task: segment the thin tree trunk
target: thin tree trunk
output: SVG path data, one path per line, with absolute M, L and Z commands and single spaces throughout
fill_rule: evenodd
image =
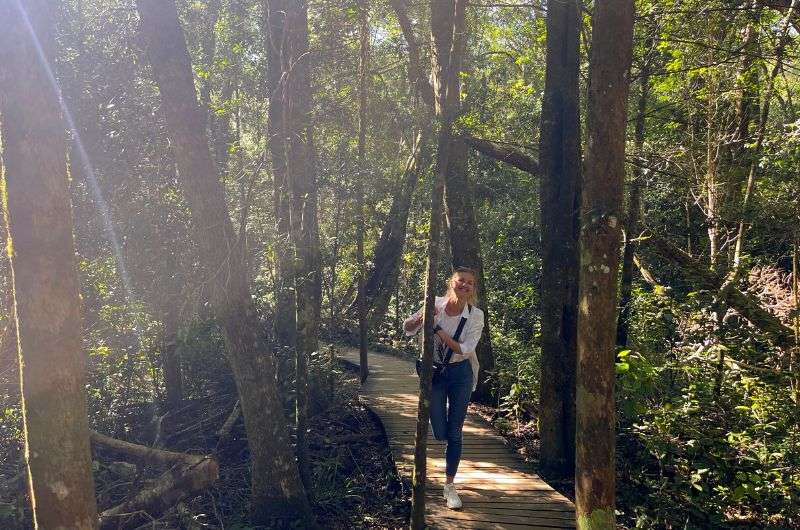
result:
M 750 4 L 751 12 L 746 15 L 753 18 L 744 29 L 741 47 L 742 52 L 736 74 L 735 91 L 735 113 L 728 136 L 727 147 L 724 151 L 725 195 L 723 214 L 727 219 L 734 219 L 738 216 L 743 188 L 750 164 L 750 154 L 746 144 L 750 138 L 750 125 L 758 111 L 759 72 L 761 66 L 755 64 L 760 53 L 759 48 L 760 10 L 757 4 L 759 0 L 752 0 Z
M 81 349 L 81 326 L 79 285 L 77 276 L 67 172 L 65 129 L 59 106 L 61 95 L 51 76 L 55 45 L 49 2 L 34 0 L 20 2 L 4 0 L 0 4 L 0 20 L 4 21 L 0 35 L 0 116 L 2 120 L 4 194 L 7 200 L 6 223 L 13 289 L 29 492 L 33 514 L 33 525 L 37 528 L 94 529 L 97 525 L 97 512 L 91 464 L 86 398 L 86 359 Z
M 337 313 L 336 286 L 338 274 L 337 267 L 339 258 L 341 229 L 342 205 L 343 200 L 338 189 L 334 193 L 335 197 L 334 210 L 333 244 L 331 255 L 330 276 L 330 286 L 328 295 L 329 305 L 329 334 L 332 339 L 337 328 Z
M 541 347 L 542 351 L 539 418 L 541 442 L 540 469 L 544 475 L 566 477 L 574 473 L 575 429 L 575 380 L 578 279 L 578 249 L 581 165 L 579 87 L 580 11 L 576 0 L 549 4 L 547 14 L 547 44 L 545 89 L 543 101 L 539 163 L 542 175 L 540 194 L 542 233 L 542 267 L 541 290 L 542 318 Z
M 364 243 L 366 228 L 366 224 L 364 212 L 365 202 L 364 189 L 364 181 L 366 177 L 366 141 L 367 119 L 367 100 L 369 57 L 369 26 L 368 13 L 369 7 L 368 0 L 360 0 L 358 4 L 359 12 L 360 53 L 359 60 L 359 119 L 357 149 L 358 166 L 355 190 L 357 257 L 358 266 L 357 293 L 358 302 L 357 307 L 359 329 L 360 379 L 363 384 L 369 375 L 367 347 L 368 343 L 367 314 L 367 306 L 365 292 L 366 266 L 364 251 Z
M 174 2 L 161 0 L 136 0 L 142 21 L 141 30 L 162 100 L 162 106 L 179 170 L 179 178 L 191 212 L 196 241 L 207 270 L 212 272 L 210 303 L 224 333 L 228 355 L 240 396 L 252 463 L 252 509 L 254 521 L 264 521 L 277 518 L 310 518 L 310 509 L 289 444 L 288 431 L 280 399 L 275 388 L 273 359 L 265 345 L 250 291 L 245 267 L 227 207 L 223 188 L 211 154 L 203 125 L 204 119 L 195 94 L 189 57 Z
M 789 368 L 793 389 L 794 400 L 796 405 L 800 402 L 800 378 L 798 374 L 797 361 L 797 354 L 800 347 L 800 282 L 798 278 L 800 263 L 798 259 L 798 246 L 800 243 L 795 235 L 795 238 L 792 259 L 792 289 L 795 315 L 793 319 L 794 335 L 795 342 L 793 346 L 790 350 L 790 364 Z
M 296 429 L 298 462 L 305 485 L 310 484 L 310 473 L 307 462 L 305 437 L 308 408 L 308 364 L 311 353 L 318 349 L 318 333 L 321 305 L 320 257 L 317 212 L 317 194 L 315 158 L 312 135 L 311 112 L 311 99 L 308 33 L 307 4 L 305 0 L 289 0 L 286 6 L 285 33 L 282 62 L 285 79 L 283 97 L 287 177 L 292 193 L 291 230 L 295 252 L 294 270 L 297 312 L 296 361 Z
M 631 314 L 632 289 L 634 272 L 636 268 L 634 262 L 635 244 L 631 239 L 636 237 L 639 230 L 639 220 L 641 205 L 641 192 L 643 176 L 641 165 L 637 164 L 633 166 L 633 172 L 629 195 L 628 206 L 625 224 L 625 236 L 621 279 L 620 286 L 620 310 L 617 325 L 617 344 L 621 346 L 627 346 Z M 653 45 L 652 38 L 648 38 L 645 46 L 648 51 L 643 59 L 643 63 L 640 74 L 640 87 L 635 124 L 634 157 L 641 160 L 643 156 L 643 150 L 645 135 L 645 119 L 649 94 L 650 62 L 651 58 L 649 51 Z
M 717 270 L 719 266 L 720 241 L 722 228 L 720 209 L 724 187 L 719 183 L 718 166 L 721 144 L 720 134 L 718 128 L 719 97 L 718 93 L 717 72 L 713 69 L 708 69 L 707 75 L 706 128 L 706 162 L 705 187 L 707 232 L 709 240 L 709 262 L 711 270 Z M 715 60 L 715 47 L 709 47 L 707 63 L 713 64 Z M 712 35 L 709 39 L 713 46 L 718 46 L 719 39 Z
M 431 203 L 430 225 L 426 271 L 425 296 L 423 326 L 423 340 L 422 363 L 415 438 L 414 465 L 412 480 L 412 497 L 411 530 L 421 530 L 425 528 L 425 500 L 427 476 L 427 444 L 432 386 L 433 336 L 432 332 L 434 315 L 437 268 L 441 235 L 444 186 L 444 170 L 447 162 L 450 124 L 442 124 L 437 161 L 437 172 L 432 192 Z
M 431 3 L 431 33 L 434 44 L 434 53 L 432 61 L 434 83 L 436 117 L 439 124 L 436 170 L 436 175 L 432 192 L 423 324 L 422 372 L 420 376 L 420 387 L 415 438 L 414 469 L 412 480 L 412 498 L 411 529 L 418 530 L 425 528 L 425 497 L 427 477 L 427 440 L 430 409 L 433 352 L 433 325 L 437 269 L 442 223 L 442 213 L 444 189 L 453 143 L 452 132 L 453 120 L 456 115 L 448 104 L 448 91 L 454 84 L 451 78 L 458 75 L 458 65 L 453 63 L 453 33 L 463 27 L 465 0 L 449 0 Z M 444 44 L 450 34 L 448 50 Z
M 273 203 L 275 219 L 275 252 L 276 256 L 275 291 L 276 302 L 274 326 L 277 347 L 294 351 L 296 339 L 296 303 L 294 287 L 293 254 L 291 235 L 291 191 L 287 180 L 285 135 L 283 121 L 284 114 L 281 78 L 283 71 L 281 59 L 285 36 L 284 31 L 286 0 L 267 0 L 265 4 L 265 46 L 267 53 L 267 84 L 269 104 L 268 117 L 269 138 L 268 143 L 271 157 L 273 178 Z
M 617 276 L 621 235 L 621 215 L 624 174 L 629 70 L 631 61 L 634 6 L 632 0 L 597 0 L 592 18 L 592 44 L 590 58 L 587 125 L 588 138 L 581 215 L 580 262 L 578 334 L 576 462 L 576 512 L 578 529 L 615 529 L 615 434 L 614 371 L 615 349 Z

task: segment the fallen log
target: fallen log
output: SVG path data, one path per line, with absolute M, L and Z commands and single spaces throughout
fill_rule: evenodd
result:
M 94 431 L 90 431 L 90 440 L 94 444 L 121 455 L 124 455 L 129 460 L 143 463 L 167 465 L 181 464 L 191 464 L 196 463 L 200 456 L 154 448 L 128 442 L 103 435 Z
M 100 529 L 117 529 L 136 528 L 159 517 L 181 501 L 206 489 L 218 479 L 219 469 L 217 461 L 213 457 L 182 453 L 149 447 L 116 439 L 91 431 L 90 438 L 93 444 L 120 455 L 127 460 L 146 464 L 172 466 L 164 473 L 148 486 L 126 501 L 102 512 L 99 517 Z
M 795 339 L 793 330 L 784 325 L 775 315 L 764 309 L 756 298 L 739 290 L 722 276 L 708 269 L 692 256 L 666 239 L 651 234 L 646 237 L 641 238 L 640 243 L 651 249 L 663 258 L 677 265 L 684 276 L 702 289 L 715 293 L 720 301 L 736 311 L 755 327 L 761 331 L 777 346 L 783 348 L 789 348 L 795 346 Z
M 179 464 L 163 474 L 150 486 L 142 490 L 133 497 L 125 502 L 102 512 L 100 516 L 100 530 L 136 528 L 159 517 L 181 501 L 205 490 L 217 480 L 219 475 L 219 468 L 217 462 L 211 457 L 192 457 L 196 459 L 192 464 Z

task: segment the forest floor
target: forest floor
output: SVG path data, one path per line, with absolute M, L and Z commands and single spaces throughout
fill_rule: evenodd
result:
M 410 509 L 408 485 L 403 484 L 396 473 L 384 431 L 376 417 L 358 401 L 358 374 L 345 370 L 337 370 L 336 379 L 331 387 L 335 392 L 326 392 L 327 383 L 318 381 L 317 392 L 312 392 L 312 415 L 309 419 L 308 445 L 313 485 L 310 493 L 316 518 L 320 528 L 334 530 L 383 528 L 389 530 L 406 528 Z M 249 462 L 242 423 L 240 419 L 229 441 L 217 452 L 220 459 L 220 478 L 211 490 L 180 507 L 174 513 L 160 521 L 164 528 L 235 528 L 239 530 L 261 528 L 247 524 L 247 501 L 249 493 Z M 229 401 L 227 410 L 233 406 Z
M 410 488 L 398 478 L 383 429 L 376 417 L 358 401 L 358 375 L 345 369 L 336 369 L 336 380 L 322 382 L 312 394 L 312 415 L 309 419 L 308 443 L 313 485 L 311 493 L 314 512 L 320 528 L 331 530 L 380 528 L 390 530 L 406 528 L 410 510 Z M 234 408 L 235 395 L 232 389 L 224 389 L 201 399 L 189 400 L 165 420 L 156 438 L 163 449 L 216 456 L 220 464 L 220 478 L 207 492 L 179 504 L 167 514 L 146 524 L 147 529 L 221 529 L 252 530 L 264 528 L 252 526 L 247 522 L 249 489 L 249 458 L 243 424 L 240 417 L 223 443 L 219 444 L 219 429 Z M 164 470 L 118 462 L 119 457 L 96 449 L 94 462 L 97 497 L 100 510 L 116 505 L 147 485 Z M 18 455 L 21 448 L 18 440 L 8 440 L 1 451 L 0 528 L 27 530 L 32 528 L 29 504 L 21 475 L 22 463 Z M 118 430 L 114 435 L 132 442 L 153 445 L 152 406 L 143 405 L 128 408 L 128 414 L 109 430 Z

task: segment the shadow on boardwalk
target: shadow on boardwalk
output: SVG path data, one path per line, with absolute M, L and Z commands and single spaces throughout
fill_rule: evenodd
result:
M 463 510 L 447 510 L 442 497 L 444 478 L 444 445 L 434 440 L 429 431 L 428 454 L 427 522 L 430 528 L 494 529 L 575 528 L 574 505 L 548 485 L 506 445 L 504 439 L 493 432 L 482 419 L 470 413 L 464 425 L 463 455 L 455 483 L 464 503 Z M 370 376 L 361 390 L 362 399 L 379 417 L 383 423 L 398 470 L 403 476 L 410 479 L 413 468 L 413 455 L 417 410 L 418 381 L 412 362 L 385 354 L 370 352 Z M 358 350 L 346 350 L 339 355 L 345 360 L 358 365 Z

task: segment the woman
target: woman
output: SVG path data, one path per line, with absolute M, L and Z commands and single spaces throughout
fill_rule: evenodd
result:
M 444 488 L 444 495 L 448 508 L 455 509 L 461 508 L 462 503 L 455 489 L 454 482 L 462 451 L 462 430 L 471 394 L 477 386 L 479 365 L 475 351 L 484 325 L 484 312 L 473 305 L 477 299 L 475 271 L 465 268 L 459 268 L 449 277 L 447 293 L 442 297 L 436 297 L 434 323 L 434 360 L 443 364 L 448 347 L 453 352 L 444 375 L 439 382 L 433 385 L 430 409 L 430 419 L 435 440 L 447 441 L 446 456 L 446 482 Z M 405 320 L 404 329 L 408 336 L 416 334 L 423 325 L 423 310 L 421 309 Z M 457 333 L 462 318 L 466 319 L 457 340 L 453 338 Z

